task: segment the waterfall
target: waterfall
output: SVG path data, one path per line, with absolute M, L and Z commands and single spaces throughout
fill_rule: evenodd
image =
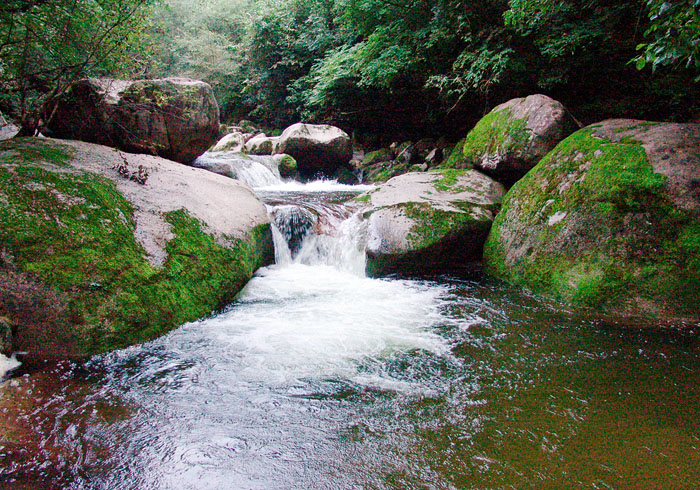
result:
M 194 165 L 218 173 L 237 179 L 254 188 L 279 185 L 283 182 L 280 175 L 277 163 L 272 156 L 260 156 L 246 155 L 228 151 L 230 152 L 207 152 L 196 159 Z
M 344 214 L 338 205 L 328 203 L 324 205 L 317 203 L 307 205 L 291 204 L 284 204 L 268 207 L 273 228 L 276 264 L 283 265 L 297 263 L 307 265 L 325 265 L 363 276 L 365 268 L 365 226 L 358 214 L 347 215 L 347 209 Z

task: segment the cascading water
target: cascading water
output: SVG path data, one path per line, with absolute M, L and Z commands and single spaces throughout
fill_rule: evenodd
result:
M 274 186 L 282 183 L 277 163 L 272 156 L 264 156 L 246 155 L 230 152 L 207 152 L 195 160 L 195 165 L 228 175 L 241 181 L 253 187 Z
M 283 182 L 263 163 L 237 163 L 220 155 L 219 164 L 231 165 L 263 197 L 274 223 L 277 263 L 258 272 L 227 310 L 214 317 L 185 325 L 158 340 L 94 358 L 85 365 L 66 364 L 7 381 L 0 390 L 0 487 L 12 489 L 268 489 L 539 488 L 693 489 L 698 488 L 700 387 L 700 341 L 692 331 L 626 329 L 608 324 L 479 276 L 471 280 L 443 278 L 433 282 L 367 278 L 364 273 L 364 230 L 351 199 L 367 187 L 350 187 L 328 182 Z

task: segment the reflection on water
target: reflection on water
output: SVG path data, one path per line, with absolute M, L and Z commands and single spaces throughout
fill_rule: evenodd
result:
M 305 295 L 266 300 L 267 291 L 257 292 L 216 319 L 188 325 L 158 341 L 97 358 L 86 366 L 65 365 L 8 382 L 0 402 L 3 421 L 0 482 L 8 488 L 539 488 L 697 489 L 700 464 L 700 390 L 697 385 L 700 345 L 692 329 L 658 331 L 604 324 L 477 276 L 473 281 L 440 280 L 432 284 L 440 294 L 424 298 L 429 284 L 384 282 L 391 287 L 409 289 L 429 309 L 423 312 L 431 325 L 408 327 L 406 332 L 364 332 L 360 313 L 345 323 L 337 311 L 324 320 L 333 331 L 310 328 L 299 341 L 278 325 L 255 322 L 274 301 L 287 306 Z M 289 315 L 296 329 L 303 324 L 303 313 L 298 311 Z M 370 292 L 355 301 L 360 312 L 366 300 L 380 293 Z M 398 314 L 406 305 L 393 305 L 386 317 Z M 360 329 L 343 335 L 343 328 Z
M 700 387 L 700 342 L 693 326 L 661 330 L 606 324 L 590 313 L 577 312 L 515 290 L 475 272 L 470 281 L 443 277 L 430 281 L 365 278 L 361 222 L 352 216 L 357 207 L 341 204 L 357 193 L 328 182 L 307 185 L 304 189 L 279 189 L 280 184 L 261 192 L 275 221 L 278 264 L 259 271 L 230 308 L 216 317 L 188 324 L 158 340 L 92 359 L 84 365 L 49 365 L 5 382 L 0 389 L 0 488 L 17 489 L 454 489 L 696 489 L 700 487 Z

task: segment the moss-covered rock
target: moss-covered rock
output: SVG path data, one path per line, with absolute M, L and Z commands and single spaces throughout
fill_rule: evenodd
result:
M 377 150 L 366 153 L 362 159 L 361 167 L 365 168 L 382 162 L 387 162 L 394 159 L 395 155 L 390 149 L 386 148 L 382 148 Z
M 210 314 L 230 302 L 258 267 L 272 262 L 271 234 L 264 207 L 250 190 L 230 179 L 154 157 L 131 155 L 84 143 L 58 144 L 52 140 L 24 139 L 0 144 L 0 244 L 3 259 L 0 263 L 0 316 L 7 316 L 17 328 L 13 347 L 40 358 L 80 357 L 149 340 L 181 324 Z M 120 165 L 129 167 L 138 163 L 149 170 L 145 185 L 128 179 L 118 169 Z M 235 208 L 238 216 L 226 216 Z
M 295 159 L 289 155 L 285 154 L 278 154 L 273 156 L 274 160 L 277 162 L 280 175 L 283 177 L 293 177 L 297 176 L 298 167 Z
M 481 258 L 482 248 L 505 191 L 500 184 L 474 170 L 441 170 L 422 173 L 408 173 L 394 178 L 371 193 L 358 197 L 357 202 L 365 202 L 368 208 L 364 215 L 368 222 L 367 266 L 368 273 L 375 276 L 393 273 L 399 273 L 412 275 L 446 271 L 454 272 L 466 267 L 468 263 Z
M 170 79 L 127 81 L 104 79 L 83 80 L 73 84 L 60 100 L 55 112 L 50 119 L 49 128 L 54 136 L 106 145 L 132 152 L 156 155 L 183 163 L 189 163 L 208 149 L 218 138 L 220 125 L 218 104 L 209 85 L 200 81 L 174 78 Z
M 544 95 L 532 95 L 525 98 L 513 99 L 496 107 L 478 122 L 476 126 L 469 132 L 462 144 L 463 161 L 459 164 L 458 159 L 453 155 L 451 165 L 465 167 L 474 166 L 506 184 L 512 184 L 518 180 L 563 139 L 577 129 L 578 125 L 562 104 Z
M 236 131 L 224 135 L 209 151 L 216 152 L 222 152 L 226 151 L 235 152 L 241 152 L 244 150 L 244 146 L 246 142 L 252 135 Z
M 700 319 L 698 296 L 700 287 L 700 125 L 611 120 L 582 129 L 565 139 L 508 192 L 486 245 L 484 256 L 487 270 L 496 276 L 572 303 L 630 316 L 651 316 L 657 319 Z

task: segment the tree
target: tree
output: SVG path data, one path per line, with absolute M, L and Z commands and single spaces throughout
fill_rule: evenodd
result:
M 668 66 L 673 68 L 682 67 L 691 69 L 698 73 L 696 81 L 700 81 L 700 0 L 679 0 L 671 2 L 662 0 L 648 0 L 649 16 L 651 24 L 645 33 L 646 37 L 650 38 L 650 42 L 641 44 L 637 47 L 644 52 L 635 59 L 637 67 L 642 70 L 649 63 L 655 69 L 660 66 Z
M 41 129 L 42 123 L 51 118 L 57 99 L 74 81 L 87 76 L 126 73 L 144 61 L 144 37 L 149 19 L 149 7 L 155 0 L 6 0 L 0 8 L 0 82 L 4 96 L 3 104 L 11 106 L 21 125 L 20 135 L 34 135 Z

